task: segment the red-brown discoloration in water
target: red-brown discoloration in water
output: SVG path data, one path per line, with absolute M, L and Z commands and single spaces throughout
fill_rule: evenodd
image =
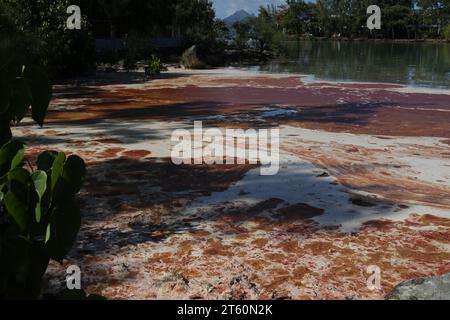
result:
M 215 212 L 198 212 L 192 215 L 186 211 L 195 199 L 225 190 L 245 175 L 253 166 L 173 166 L 168 159 L 153 159 L 153 151 L 129 146 L 116 136 L 98 133 L 86 138 L 75 137 L 68 132 L 71 126 L 94 127 L 103 120 L 132 121 L 143 123 L 159 120 L 168 122 L 195 117 L 221 115 L 237 117 L 216 124 L 222 126 L 256 126 L 261 124 L 255 120 L 262 107 L 282 106 L 299 112 L 289 117 L 266 119 L 261 125 L 282 124 L 329 131 L 372 134 L 389 141 L 394 136 L 434 136 L 446 141 L 450 138 L 450 95 L 402 93 L 392 91 L 396 86 L 376 84 L 304 84 L 298 77 L 251 77 L 247 79 L 216 76 L 194 75 L 157 80 L 141 88 L 119 87 L 83 87 L 75 89 L 57 88 L 60 94 L 52 103 L 48 120 L 49 126 L 63 124 L 67 129 L 39 131 L 26 127 L 19 129 L 30 139 L 44 136 L 38 148 L 31 140 L 31 152 L 34 156 L 42 150 L 57 148 L 81 155 L 88 163 L 88 178 L 81 195 L 83 207 L 83 226 L 75 249 L 63 267 L 52 265 L 49 272 L 59 284 L 65 277 L 64 266 L 75 263 L 82 267 L 85 290 L 112 298 L 162 299 L 173 298 L 347 299 L 380 298 L 401 281 L 415 277 L 438 275 L 450 271 L 450 219 L 428 215 L 413 215 L 404 221 L 395 222 L 377 218 L 365 223 L 359 231 L 351 234 L 341 232 L 338 226 L 322 227 L 311 220 L 332 208 L 313 207 L 301 200 L 290 204 L 272 197 L 249 207 L 236 204 L 233 210 L 219 209 Z M 350 146 L 346 149 L 335 148 L 336 155 L 292 145 L 292 151 L 326 169 L 342 183 L 356 189 L 380 194 L 393 203 L 401 205 L 405 200 L 448 209 L 449 188 L 397 177 L 393 168 L 364 169 L 355 165 L 373 158 L 382 151 Z M 378 265 L 382 271 L 382 291 L 370 291 L 366 284 L 368 276 L 366 270 L 369 265 Z M 439 149 L 423 150 L 434 155 Z M 242 192 L 242 197 L 252 197 Z
M 252 111 L 262 106 L 279 105 L 287 106 L 300 112 L 293 119 L 279 120 L 279 122 L 315 129 L 322 129 L 332 131 L 399 136 L 427 136 L 450 137 L 450 96 L 441 94 L 402 93 L 386 90 L 397 86 L 378 84 L 320 84 L 304 85 L 296 78 L 264 79 L 255 78 L 250 81 L 232 79 L 210 80 L 221 87 L 200 87 L 180 84 L 177 88 L 150 88 L 146 90 L 132 89 L 101 90 L 83 95 L 83 98 L 92 98 L 96 100 L 80 105 L 76 112 L 50 112 L 49 121 L 54 122 L 77 121 L 75 120 L 92 121 L 101 118 L 177 120 L 187 116 L 230 114 Z

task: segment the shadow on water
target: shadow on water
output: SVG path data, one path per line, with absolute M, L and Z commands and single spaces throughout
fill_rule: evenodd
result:
M 77 247 L 73 254 L 74 257 L 88 253 L 100 254 L 114 251 L 126 246 L 149 242 L 158 243 L 173 235 L 194 232 L 202 229 L 202 224 L 222 219 L 225 215 L 236 228 L 247 221 L 266 220 L 275 227 L 280 223 L 308 223 L 304 213 L 290 214 L 289 220 L 283 221 L 272 220 L 266 216 L 268 212 L 273 214 L 278 205 L 286 206 L 290 203 L 277 202 L 272 207 L 266 206 L 267 200 L 251 194 L 228 196 L 225 202 L 229 204 L 238 203 L 244 198 L 248 201 L 263 204 L 240 207 L 229 211 L 201 210 L 187 213 L 188 208 L 196 208 L 197 199 L 206 199 L 225 192 L 238 182 L 240 187 L 253 190 L 262 185 L 266 188 L 276 190 L 280 188 L 280 182 L 293 174 L 281 171 L 279 176 L 261 176 L 254 179 L 242 179 L 254 166 L 247 165 L 215 166 L 198 165 L 192 166 L 177 166 L 172 164 L 169 159 L 153 159 L 144 161 L 126 158 L 95 162 L 89 166 L 89 176 L 81 197 L 89 200 L 83 204 L 83 219 L 84 223 Z M 334 188 L 327 179 L 320 179 L 308 173 L 296 173 L 295 179 L 303 181 L 303 185 L 315 185 L 320 192 L 317 196 L 327 200 L 330 188 Z M 372 206 L 356 205 L 352 206 L 358 214 L 340 217 L 341 223 L 367 214 L 368 210 L 375 210 Z M 393 212 L 393 204 L 387 203 L 375 203 L 377 214 Z M 104 222 L 117 224 L 121 227 L 98 227 Z M 230 237 L 230 231 L 219 231 L 219 237 Z M 374 170 L 369 164 L 357 170 L 368 171 Z M 305 199 L 299 198 L 295 203 L 308 203 Z M 339 196 L 350 200 L 348 194 L 343 193 Z M 96 213 L 95 208 L 102 208 L 101 213 Z M 323 209 L 332 210 L 338 208 L 328 207 Z
M 264 115 L 267 109 L 271 110 L 278 107 L 269 105 L 256 108 L 252 105 L 233 106 L 234 109 L 224 113 L 224 109 L 229 109 L 229 105 L 213 101 L 196 101 L 187 103 L 178 103 L 159 106 L 149 106 L 111 109 L 107 108 L 102 109 L 100 116 L 77 120 L 70 117 L 71 112 L 75 115 L 83 110 L 75 110 L 66 112 L 65 119 L 55 120 L 45 126 L 44 130 L 59 132 L 54 134 L 32 136 L 23 138 L 24 142 L 30 146 L 63 144 L 67 147 L 76 146 L 81 143 L 87 145 L 106 136 L 123 144 L 151 142 L 157 140 L 170 140 L 170 131 L 163 128 L 152 128 L 152 121 L 173 122 L 181 122 L 186 124 L 177 128 L 191 130 L 196 120 L 202 120 L 204 126 L 222 126 L 226 124 L 232 124 L 241 128 L 267 128 L 282 125 L 292 121 L 311 121 L 321 123 L 339 123 L 355 125 L 365 125 L 376 113 L 379 108 L 388 107 L 390 103 L 371 103 L 367 104 L 351 103 L 340 105 L 335 105 L 311 107 L 289 107 L 284 110 L 296 111 L 287 115 L 269 116 Z

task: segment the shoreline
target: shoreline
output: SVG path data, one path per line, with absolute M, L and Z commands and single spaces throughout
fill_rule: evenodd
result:
M 385 82 L 363 81 L 341 80 L 335 80 L 316 78 L 316 76 L 312 74 L 294 73 L 276 73 L 261 71 L 255 71 L 247 70 L 247 71 L 256 73 L 260 75 L 286 75 L 297 76 L 303 79 L 306 84 L 327 84 L 334 85 L 338 84 L 347 85 L 357 84 L 370 85 L 386 85 L 392 87 L 387 89 L 405 93 L 420 93 L 437 94 L 441 94 L 450 95 L 450 86 L 448 89 L 444 88 L 436 88 L 417 85 L 410 85 L 399 83 Z M 247 68 L 240 68 L 236 67 L 236 69 L 241 69 L 245 70 L 249 68 L 255 67 L 256 66 L 251 66 Z
M 346 42 L 364 42 L 387 43 L 437 43 L 435 44 L 444 43 L 450 43 L 450 40 L 442 39 L 385 39 L 381 38 L 377 39 L 363 38 L 314 38 L 312 39 L 304 39 L 298 40 L 301 42 L 305 42 L 309 41 L 313 42 L 315 41 L 319 42 L 324 41 L 341 42 L 339 41 Z M 289 40 L 285 42 L 299 42 L 296 40 Z
M 120 77 L 126 78 L 134 77 L 137 84 L 145 84 L 154 81 L 169 79 L 173 76 L 180 75 L 192 76 L 199 75 L 221 76 L 228 78 L 240 77 L 244 76 L 257 78 L 259 77 L 284 78 L 289 78 L 298 77 L 305 84 L 329 84 L 330 86 L 343 85 L 363 85 L 386 86 L 386 90 L 402 93 L 418 93 L 429 94 L 450 95 L 450 89 L 440 88 L 435 88 L 423 86 L 417 86 L 398 83 L 363 81 L 339 80 L 316 79 L 314 75 L 310 75 L 301 73 L 278 73 L 255 70 L 250 70 L 253 66 L 243 67 L 230 66 L 226 67 L 222 67 L 203 69 L 188 69 L 176 67 L 170 67 L 159 76 L 149 80 L 145 79 L 143 70 L 129 72 L 125 71 L 108 72 L 102 71 L 97 71 L 94 76 L 79 77 L 75 79 L 69 79 L 61 84 L 55 84 L 55 87 L 86 85 L 90 86 L 86 81 L 91 81 L 93 86 L 96 86 L 96 78 L 100 79 L 100 83 L 104 79 Z M 110 85 L 120 85 L 120 83 Z M 142 79 L 138 79 L 141 75 Z

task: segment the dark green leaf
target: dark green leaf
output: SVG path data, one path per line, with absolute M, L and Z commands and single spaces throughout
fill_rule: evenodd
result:
M 29 274 L 27 284 L 27 292 L 32 299 L 38 299 L 41 292 L 42 283 L 42 279 L 47 269 L 49 262 L 49 258 L 44 246 L 41 242 L 33 242 L 30 252 L 30 256 L 31 262 L 29 268 Z
M 34 183 L 35 189 L 37 193 L 39 198 L 35 211 L 35 217 L 37 222 L 40 223 L 41 219 L 41 200 L 43 196 L 45 193 L 47 186 L 47 174 L 43 171 L 37 171 L 32 174 L 32 178 Z
M 16 168 L 8 173 L 8 176 L 10 191 L 14 193 L 15 196 L 25 203 L 29 200 L 29 189 L 33 183 L 30 175 L 28 171 L 22 168 Z M 34 187 L 33 190 L 34 192 Z
M 8 192 L 5 197 L 5 205 L 7 210 L 10 215 L 14 220 L 22 232 L 26 231 L 29 225 L 31 216 L 29 212 L 29 208 L 28 205 L 16 197 L 12 192 Z
M 48 244 L 46 243 L 50 240 L 51 234 L 51 225 L 49 225 L 51 224 L 47 225 L 45 237 L 45 244 Z
M 34 184 L 28 171 L 22 168 L 16 168 L 8 173 L 9 186 L 9 190 L 5 197 L 5 205 L 8 212 L 13 218 L 22 232 L 27 231 L 31 221 L 35 209 L 38 202 L 38 196 L 35 190 Z
M 34 172 L 31 177 L 32 177 L 36 191 L 40 199 L 43 196 L 46 190 L 47 184 L 47 173 L 46 175 L 45 171 L 39 171 L 41 170 Z
M 14 121 L 18 123 L 23 119 L 32 103 L 32 95 L 27 83 L 24 78 L 19 78 L 15 80 L 13 92 L 10 109 L 13 113 L 13 117 Z
M 58 156 L 58 152 L 54 151 L 45 151 L 38 156 L 37 163 L 38 170 L 43 170 L 41 171 L 49 172 L 57 156 Z
M 22 150 L 23 150 L 24 146 L 21 142 L 15 141 L 10 141 L 10 142 L 4 145 L 0 150 L 0 177 L 3 176 L 9 172 L 11 168 L 11 165 L 17 154 Z
M 60 152 L 55 159 L 52 166 L 51 173 L 51 189 L 53 192 L 57 183 L 60 178 L 63 171 L 64 165 L 66 158 L 65 154 L 62 152 Z
M 41 201 L 40 201 L 36 204 L 35 213 L 35 219 L 37 223 L 40 223 L 41 221 L 42 214 Z
M 81 219 L 79 207 L 74 200 L 68 200 L 61 203 L 59 203 L 52 213 L 50 232 L 50 238 L 46 244 L 46 247 L 50 257 L 54 260 L 61 262 L 71 249 L 76 239 L 81 223 Z
M 84 182 L 86 174 L 86 170 L 84 162 L 79 156 L 71 155 L 67 160 L 64 166 L 62 177 L 69 187 L 68 191 L 73 195 L 79 192 Z
M 9 227 L 3 235 L 5 240 L 2 247 L 2 256 L 6 259 L 2 259 L 2 263 L 5 268 L 1 271 L 7 270 L 7 272 L 12 273 L 21 278 L 25 279 L 24 275 L 20 276 L 18 275 L 25 272 L 30 259 L 29 254 L 29 243 L 22 237 L 19 236 L 15 227 Z
M 11 167 L 10 169 L 12 170 L 20 166 L 21 166 L 22 163 L 25 155 L 25 148 L 23 145 L 22 148 L 18 150 L 11 163 Z
M 24 76 L 30 90 L 32 99 L 32 118 L 41 126 L 43 126 L 45 117 L 52 94 L 52 88 L 49 80 L 44 70 L 35 66 L 27 66 L 25 69 Z

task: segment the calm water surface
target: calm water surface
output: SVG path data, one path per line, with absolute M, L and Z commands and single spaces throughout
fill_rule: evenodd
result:
M 384 43 L 350 42 L 289 42 L 286 47 L 286 54 L 287 58 L 272 62 L 254 68 L 260 71 L 283 73 L 298 73 L 310 75 L 317 80 L 399 83 L 412 86 L 427 87 L 443 89 L 450 89 L 450 44 L 442 43 Z

